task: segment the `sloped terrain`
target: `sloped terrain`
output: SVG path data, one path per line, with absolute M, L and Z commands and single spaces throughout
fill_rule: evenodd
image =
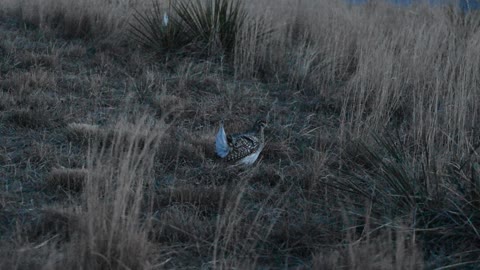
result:
M 276 49 L 289 50 L 287 61 L 271 52 L 265 52 L 270 58 L 251 76 L 239 75 L 236 65 L 219 55 L 155 53 L 127 39 L 105 38 L 67 35 L 65 28 L 34 24 L 24 13 L 22 18 L 6 12 L 0 18 L 0 208 L 0 269 L 196 269 L 200 268 L 247 269 L 293 268 L 298 269 L 414 269 L 458 266 L 473 269 L 478 266 L 478 212 L 480 169 L 478 157 L 478 93 L 477 83 L 479 31 L 472 18 L 445 10 L 425 14 L 442 21 L 436 26 L 431 18 L 418 15 L 426 10 L 418 8 L 408 13 L 381 4 L 354 10 L 344 5 L 325 3 L 323 7 L 350 12 L 348 17 L 325 16 L 317 34 L 309 8 L 299 9 L 290 29 L 305 30 L 303 36 L 287 37 L 301 42 Z M 213 141 L 220 122 L 224 119 L 227 132 L 239 132 L 249 128 L 260 117 L 267 117 L 266 146 L 255 165 L 247 167 L 227 163 L 215 156 Z M 419 29 L 397 23 L 407 17 L 425 24 Z M 384 17 L 380 11 L 391 12 L 390 17 Z M 331 26 L 341 30 L 328 32 Z

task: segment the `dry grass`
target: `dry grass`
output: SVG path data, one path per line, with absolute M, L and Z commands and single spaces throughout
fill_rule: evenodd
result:
M 72 140 L 78 140 L 82 142 L 87 142 L 92 139 L 97 138 L 102 138 L 104 131 L 100 129 L 101 128 L 97 125 L 86 124 L 78 123 L 70 123 L 67 127 L 68 132 L 69 136 Z
M 415 235 L 410 235 L 410 230 L 403 227 L 383 229 L 379 233 L 367 232 L 365 234 L 377 234 L 373 237 L 369 236 L 363 241 L 352 241 L 343 247 L 324 252 L 319 252 L 319 254 L 313 256 L 312 267 L 315 269 L 337 269 L 340 267 L 345 267 L 349 269 L 421 269 L 425 267 L 422 259 L 422 255 L 415 241 Z
M 376 0 L 364 6 L 351 6 L 342 1 L 317 1 L 263 0 L 245 3 L 249 21 L 240 30 L 230 56 L 196 54 L 196 44 L 159 54 L 140 47 L 131 39 L 129 22 L 134 11 L 144 12 L 151 3 L 133 0 L 115 1 L 92 0 L 72 1 L 36 0 L 6 1 L 0 3 L 0 112 L 0 269 L 122 269 L 183 268 L 245 269 L 268 268 L 331 269 L 427 269 L 478 266 L 480 187 L 479 123 L 480 26 L 477 13 L 464 14 L 452 8 L 417 5 L 399 8 Z M 220 120 L 225 120 L 227 132 L 240 132 L 260 116 L 268 117 L 267 144 L 258 162 L 250 168 L 232 166 L 216 158 L 212 141 Z M 169 11 L 167 3 L 161 2 L 160 11 Z
M 53 168 L 50 174 L 46 180 L 48 185 L 54 188 L 60 187 L 65 190 L 70 191 L 79 191 L 83 187 L 88 176 L 88 170 L 84 169 L 77 169 L 57 168 Z

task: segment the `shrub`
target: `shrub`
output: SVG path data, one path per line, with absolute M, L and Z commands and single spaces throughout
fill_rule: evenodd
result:
M 221 48 L 228 54 L 233 52 L 234 47 L 237 36 L 245 23 L 247 18 L 247 14 L 240 0 L 209 0 L 204 3 L 200 0 L 190 2 L 180 1 L 173 6 L 175 11 L 178 15 L 185 30 L 185 34 L 190 41 L 204 45 L 209 52 Z
M 161 8 L 158 2 L 153 1 L 153 6 L 152 10 L 143 13 L 136 9 L 133 17 L 136 23 L 130 23 L 130 32 L 135 40 L 142 45 L 159 53 L 169 52 L 184 47 L 187 41 L 182 34 L 182 30 L 178 21 L 173 18 L 165 17 L 169 14 Z
M 374 215 L 384 220 L 391 220 L 399 216 L 411 216 L 415 221 L 415 227 L 421 231 L 419 235 L 423 241 L 427 257 L 434 255 L 433 249 L 445 249 L 447 253 L 454 252 L 444 245 L 445 242 L 456 243 L 451 246 L 463 246 L 468 249 L 470 244 L 466 239 L 478 239 L 478 229 L 476 225 L 479 221 L 478 208 L 478 192 L 476 183 L 480 166 L 471 157 L 461 160 L 451 157 L 446 161 L 441 162 L 438 160 L 446 157 L 433 155 L 426 150 L 415 150 L 421 153 L 416 153 L 396 139 L 386 136 L 373 135 L 370 142 L 365 141 L 354 143 L 348 153 L 349 158 L 348 168 L 344 170 L 344 179 L 339 182 L 337 188 L 363 196 L 373 203 Z M 474 152 L 477 146 L 471 146 Z
M 344 171 L 347 176 L 346 183 L 347 189 L 373 200 L 382 205 L 387 209 L 401 209 L 408 212 L 424 202 L 429 195 L 421 173 L 422 169 L 418 168 L 412 157 L 408 155 L 408 151 L 392 138 L 372 135 L 372 143 L 364 141 L 353 143 L 347 152 L 351 163 L 348 169 Z
M 211 54 L 220 50 L 227 54 L 233 53 L 237 37 L 247 19 L 247 13 L 244 9 L 241 0 L 198 0 L 194 1 L 181 1 L 173 3 L 168 13 L 161 8 L 159 3 L 154 1 L 152 10 L 148 11 L 143 14 L 137 10 L 134 16 L 135 23 L 131 23 L 131 32 L 136 40 L 141 44 L 158 52 L 162 52 L 182 49 L 187 45 L 193 45 L 203 53 Z M 168 16 L 168 23 L 165 22 L 166 13 Z

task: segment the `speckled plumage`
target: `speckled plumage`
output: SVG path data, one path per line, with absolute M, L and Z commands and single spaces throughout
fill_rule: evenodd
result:
M 263 149 L 264 145 L 264 128 L 266 125 L 265 121 L 260 120 L 255 123 L 252 129 L 244 133 L 225 135 L 222 123 L 216 138 L 216 151 L 219 156 L 226 159 L 228 161 L 249 165 L 254 163 Z

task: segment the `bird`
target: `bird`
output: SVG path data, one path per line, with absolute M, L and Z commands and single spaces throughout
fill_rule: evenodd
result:
M 224 128 L 223 121 L 220 122 L 220 126 L 215 141 L 216 153 L 219 157 L 226 160 L 226 161 L 233 162 L 245 165 L 252 165 L 258 158 L 265 145 L 264 133 L 264 129 L 266 126 L 266 121 L 262 119 L 256 121 L 252 128 L 244 133 L 232 134 L 226 135 Z

